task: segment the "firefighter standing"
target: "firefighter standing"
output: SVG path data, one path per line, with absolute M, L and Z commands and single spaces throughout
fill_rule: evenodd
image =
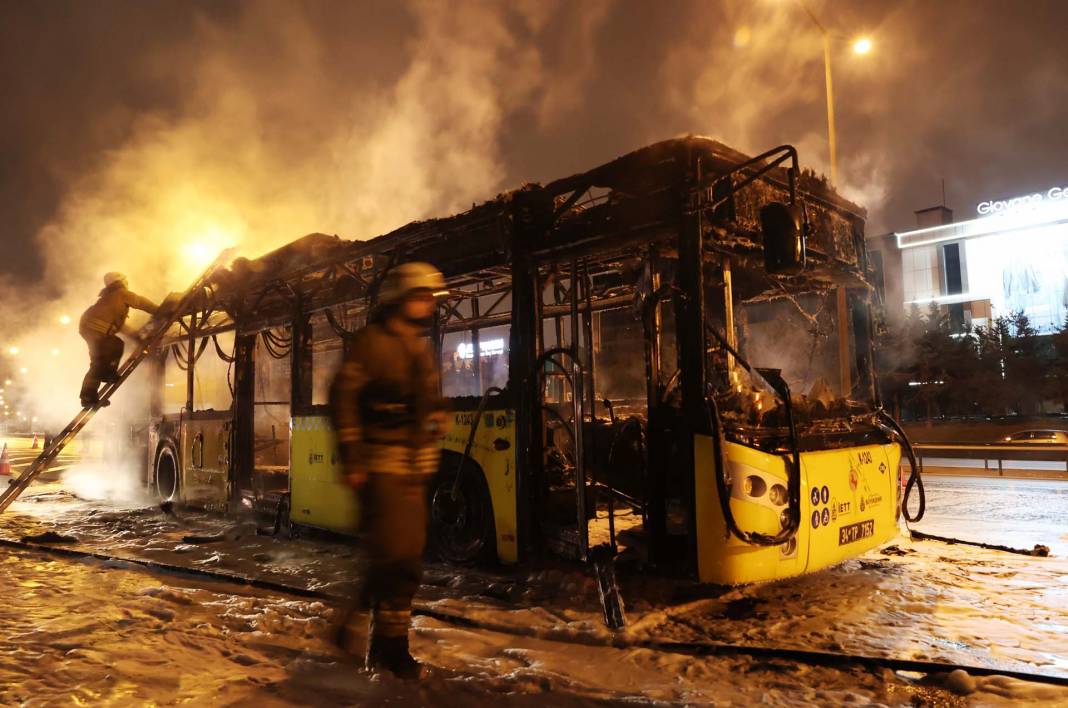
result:
M 438 368 L 425 335 L 435 313 L 435 294 L 444 290 L 444 277 L 430 264 L 413 262 L 397 266 L 386 275 L 380 291 L 379 306 L 367 326 L 357 332 L 346 348 L 345 357 L 331 394 L 332 413 L 345 473 L 349 484 L 361 493 L 361 529 L 368 565 L 354 608 L 346 611 L 339 639 L 348 651 L 366 651 L 365 664 L 368 669 L 386 669 L 406 679 L 419 676 L 420 666 L 409 653 L 408 632 L 412 600 L 420 584 L 428 517 L 426 496 L 427 480 L 436 472 L 440 454 L 440 427 L 444 420 L 443 403 L 439 395 Z
M 105 288 L 101 290 L 97 301 L 84 312 L 79 323 L 79 333 L 87 341 L 90 357 L 90 368 L 83 380 L 80 395 L 82 407 L 89 408 L 99 404 L 98 387 L 101 382 L 113 382 L 117 380 L 117 369 L 123 355 L 124 345 L 117 332 L 132 334 L 124 328 L 131 307 L 154 315 L 158 307 L 149 300 L 128 290 L 127 278 L 122 273 L 110 272 L 104 276 Z

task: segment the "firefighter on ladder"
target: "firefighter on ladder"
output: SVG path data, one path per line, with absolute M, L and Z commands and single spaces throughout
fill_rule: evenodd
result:
M 420 666 L 409 653 L 408 633 L 412 600 L 420 584 L 428 518 L 426 488 L 438 465 L 444 410 L 439 391 L 438 366 L 425 336 L 434 316 L 437 295 L 444 294 L 444 276 L 430 264 L 414 262 L 397 266 L 386 274 L 380 290 L 379 305 L 367 326 L 357 332 L 346 348 L 345 356 L 331 393 L 332 414 L 347 482 L 360 493 L 362 541 L 367 559 L 366 572 L 352 606 L 340 611 L 338 641 L 347 651 L 361 655 L 366 669 L 386 669 L 403 678 L 418 678 Z
M 79 323 L 79 332 L 88 345 L 90 357 L 90 366 L 81 386 L 80 398 L 83 409 L 99 405 L 98 389 L 101 382 L 115 382 L 118 376 L 117 370 L 124 351 L 123 341 L 116 335 L 120 332 L 133 336 L 135 335 L 124 327 L 131 307 L 154 315 L 159 310 L 153 302 L 129 290 L 126 277 L 122 273 L 110 272 L 104 276 L 105 288 L 99 292 L 98 300 L 83 313 Z

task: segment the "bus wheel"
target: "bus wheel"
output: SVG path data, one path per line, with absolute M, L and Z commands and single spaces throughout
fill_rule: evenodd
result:
M 429 548 L 433 555 L 447 562 L 463 564 L 492 560 L 496 555 L 495 528 L 490 495 L 482 472 L 478 465 L 471 461 L 464 465 L 463 474 L 455 497 L 453 491 L 460 456 L 443 456 L 441 471 L 435 477 L 430 490 Z
M 168 502 L 180 502 L 180 475 L 177 455 L 174 447 L 168 443 L 161 447 L 156 459 L 154 483 L 158 499 L 161 503 Z

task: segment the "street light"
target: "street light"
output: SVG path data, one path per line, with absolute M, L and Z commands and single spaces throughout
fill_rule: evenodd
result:
M 65 326 L 70 324 L 72 320 L 69 315 L 63 314 L 58 319 L 60 324 Z
M 821 33 L 823 41 L 827 112 L 829 154 L 832 186 L 837 187 L 837 157 L 834 100 L 831 61 L 831 33 L 819 20 L 803 0 L 798 0 L 800 5 Z M 855 54 L 862 55 L 868 54 L 873 48 L 872 40 L 865 36 L 856 39 L 851 46 Z
M 18 355 L 20 350 L 17 346 L 12 346 L 8 349 L 9 355 L 10 353 L 13 357 L 14 356 Z
M 838 182 L 836 137 L 835 124 L 833 86 L 831 64 L 831 34 L 803 0 L 797 1 L 821 33 L 823 41 L 827 109 L 828 141 L 832 187 L 837 188 Z M 849 363 L 850 342 L 847 327 L 842 326 L 848 319 L 848 306 L 846 288 L 840 285 L 836 290 L 838 331 L 839 384 L 842 396 L 848 398 L 852 390 L 851 373 Z M 853 41 L 852 48 L 855 54 L 864 55 L 870 52 L 872 48 L 871 38 L 861 37 Z

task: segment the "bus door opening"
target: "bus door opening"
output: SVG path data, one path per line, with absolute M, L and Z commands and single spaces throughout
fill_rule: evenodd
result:
M 246 497 L 250 496 L 255 504 L 274 505 L 281 496 L 289 491 L 291 391 L 292 328 L 262 330 L 257 338 L 254 352 L 253 445 L 253 461 L 250 488 L 241 490 Z

